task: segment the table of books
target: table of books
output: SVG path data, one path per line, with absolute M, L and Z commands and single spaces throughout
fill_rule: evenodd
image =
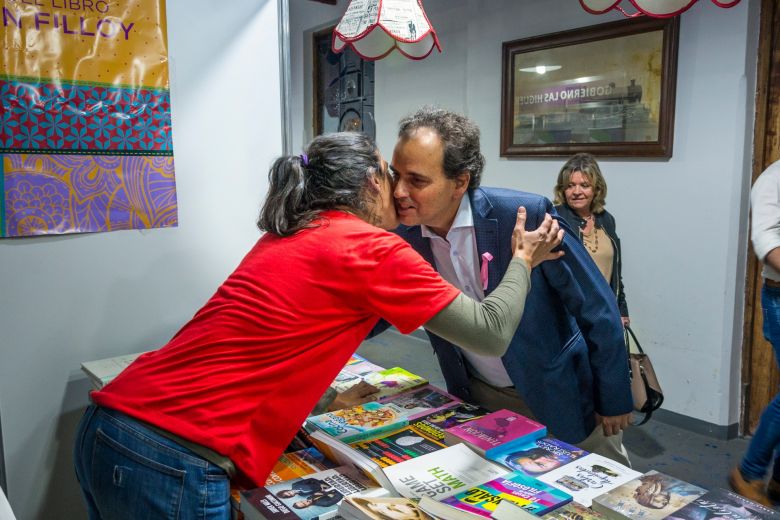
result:
M 642 474 L 601 455 L 590 453 L 547 435 L 546 426 L 508 410 L 492 411 L 464 402 L 400 367 L 384 369 L 355 354 L 330 386 L 340 392 L 363 380 L 380 389 L 374 402 L 309 417 L 287 452 L 279 459 L 264 487 L 233 493 L 233 518 L 273 520 L 463 520 L 541 518 L 547 520 L 646 520 L 780 519 L 775 511 L 724 489 L 706 490 L 655 470 Z

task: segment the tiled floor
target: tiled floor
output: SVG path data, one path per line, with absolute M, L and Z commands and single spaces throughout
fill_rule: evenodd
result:
M 728 488 L 726 476 L 730 468 L 739 461 L 747 446 L 747 440 L 740 438 L 727 441 L 711 438 L 656 421 L 652 420 L 643 426 L 630 428 L 625 432 L 624 443 L 629 452 L 634 469 L 643 472 L 655 469 L 707 489 L 718 487 Z M 432 384 L 444 388 L 444 383 L 435 357 L 428 341 L 388 331 L 362 344 L 358 352 L 373 362 L 385 367 L 401 366 L 428 379 Z

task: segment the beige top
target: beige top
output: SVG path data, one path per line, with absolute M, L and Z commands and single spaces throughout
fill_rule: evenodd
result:
M 602 274 L 608 282 L 611 280 L 614 251 L 611 240 L 603 229 L 599 228 L 596 228 L 588 234 L 582 233 L 583 243 L 588 252 L 593 259 Z

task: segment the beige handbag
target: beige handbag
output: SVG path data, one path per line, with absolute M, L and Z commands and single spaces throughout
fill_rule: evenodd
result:
M 654 411 L 661 407 L 664 399 L 664 395 L 650 359 L 643 350 L 631 328 L 626 325 L 624 334 L 629 361 L 629 368 L 631 380 L 631 389 L 635 411 L 645 414 L 644 420 L 635 425 L 642 425 L 650 419 Z M 630 339 L 633 339 L 637 352 L 631 352 Z

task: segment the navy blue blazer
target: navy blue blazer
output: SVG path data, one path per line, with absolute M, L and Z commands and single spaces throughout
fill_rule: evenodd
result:
M 544 262 L 531 272 L 531 288 L 521 322 L 502 361 L 519 394 L 537 417 L 554 436 L 571 443 L 581 442 L 596 428 L 594 412 L 607 416 L 621 415 L 632 411 L 628 366 L 622 325 L 614 294 L 587 252 L 562 218 L 558 217 L 559 224 L 567 231 L 561 247 L 566 255 L 558 260 Z M 522 205 L 527 209 L 527 229 L 538 228 L 546 212 L 557 216 L 550 201 L 540 195 L 497 188 L 479 188 L 469 191 L 474 222 L 478 255 L 488 251 L 494 257 L 488 267 L 487 295 L 498 285 L 511 259 L 511 236 L 516 220 L 517 208 Z M 461 350 L 442 338 L 428 333 L 438 358 L 449 392 L 466 401 L 470 400 L 468 375 Z M 429 239 L 422 237 L 419 226 L 400 226 L 395 232 L 413 246 L 435 268 Z

